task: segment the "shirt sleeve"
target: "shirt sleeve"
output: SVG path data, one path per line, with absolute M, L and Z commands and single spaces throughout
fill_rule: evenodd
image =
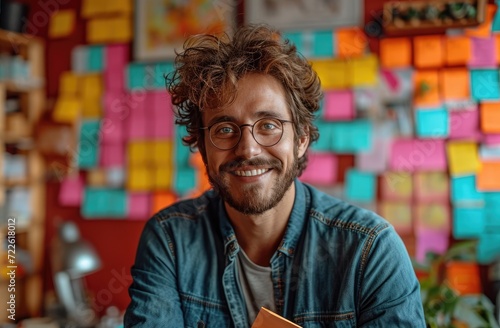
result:
M 426 327 L 424 316 L 419 284 L 404 244 L 393 228 L 389 226 L 381 231 L 370 239 L 365 246 L 366 255 L 361 272 L 361 287 L 359 291 L 359 327 Z
M 134 265 L 131 270 L 133 281 L 129 289 L 131 301 L 125 313 L 124 322 L 124 327 L 176 327 L 184 327 L 183 315 L 178 291 L 175 264 L 175 255 L 169 235 L 154 217 L 146 225 L 141 235 Z

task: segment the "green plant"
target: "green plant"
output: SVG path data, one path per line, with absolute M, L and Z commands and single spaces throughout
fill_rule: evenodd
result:
M 416 265 L 416 269 L 421 271 L 423 270 L 427 272 L 427 276 L 420 280 L 423 305 L 426 323 L 429 328 L 479 327 L 486 328 L 500 328 L 500 326 L 494 317 L 494 307 L 490 300 L 483 294 L 473 295 L 461 295 L 451 287 L 444 278 L 445 266 L 452 261 L 475 261 L 476 245 L 476 241 L 467 241 L 454 244 L 446 253 L 441 255 L 433 254 L 428 254 L 429 264 L 426 268 Z

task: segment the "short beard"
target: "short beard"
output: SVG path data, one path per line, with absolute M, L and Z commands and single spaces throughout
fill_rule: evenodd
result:
M 294 153 L 294 161 L 283 177 L 278 177 L 275 185 L 272 189 L 272 195 L 268 198 L 263 198 L 259 195 L 262 191 L 257 188 L 251 187 L 243 191 L 240 201 L 233 196 L 224 175 L 232 173 L 227 172 L 232 168 L 243 166 L 258 165 L 266 165 L 271 167 L 279 173 L 283 172 L 282 164 L 277 160 L 267 160 L 253 159 L 249 160 L 237 159 L 225 164 L 220 167 L 220 174 L 213 174 L 209 172 L 208 177 L 212 186 L 221 196 L 223 200 L 233 208 L 246 215 L 259 215 L 275 207 L 283 198 L 298 174 L 298 160 L 297 151 L 295 148 Z

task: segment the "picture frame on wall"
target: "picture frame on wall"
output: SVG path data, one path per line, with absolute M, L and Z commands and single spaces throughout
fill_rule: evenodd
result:
M 280 30 L 313 29 L 342 27 L 349 26 L 361 26 L 363 19 L 363 0 L 250 0 L 245 2 L 245 23 L 267 23 Z
M 159 61 L 172 60 L 175 56 L 175 51 L 181 51 L 184 41 L 191 35 L 206 33 L 220 34 L 225 33 L 231 34 L 236 26 L 237 1 L 233 0 L 135 0 L 135 6 L 136 10 L 135 15 L 134 60 L 139 61 Z

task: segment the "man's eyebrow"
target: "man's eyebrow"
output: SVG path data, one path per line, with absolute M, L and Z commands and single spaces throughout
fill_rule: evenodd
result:
M 217 116 L 213 118 L 208 122 L 207 127 L 212 125 L 216 123 L 223 122 L 233 122 L 237 121 L 233 117 L 225 115 L 221 116 Z

